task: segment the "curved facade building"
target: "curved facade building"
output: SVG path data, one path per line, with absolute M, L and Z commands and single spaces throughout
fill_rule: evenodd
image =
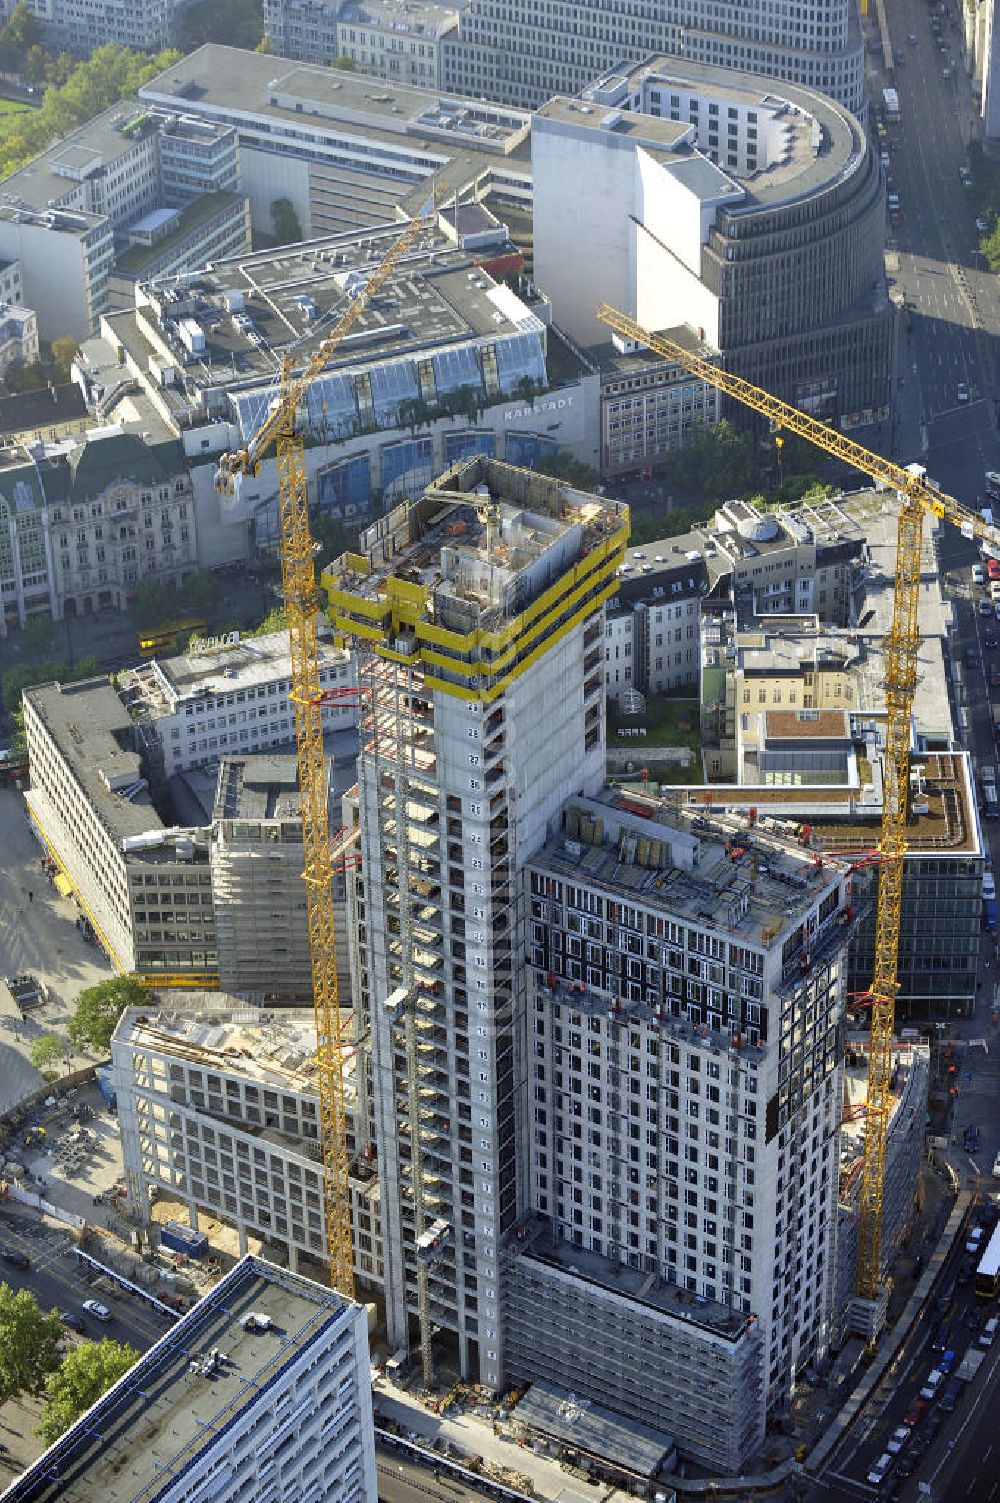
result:
M 763 77 L 657 57 L 606 76 L 575 100 L 556 98 L 539 109 L 532 126 L 535 273 L 551 297 L 555 315 L 572 336 L 588 345 L 602 337 L 592 310 L 606 299 L 653 329 L 687 323 L 720 352 L 724 366 L 812 413 L 850 428 L 888 415 L 894 370 L 894 323 L 884 275 L 885 191 L 879 162 L 858 119 L 825 96 L 791 84 L 778 89 Z M 586 242 L 588 257 L 573 254 Z

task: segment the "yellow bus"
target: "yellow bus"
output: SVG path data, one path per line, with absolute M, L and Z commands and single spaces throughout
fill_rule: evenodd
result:
M 146 635 L 140 636 L 138 645 L 141 658 L 148 658 L 176 649 L 179 636 L 205 631 L 206 624 L 202 619 L 192 618 L 178 621 L 150 631 Z

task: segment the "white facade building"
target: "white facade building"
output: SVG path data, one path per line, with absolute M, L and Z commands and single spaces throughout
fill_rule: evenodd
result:
M 102 0 L 98 7 L 89 0 L 26 0 L 28 8 L 41 24 L 45 46 L 86 57 L 99 46 L 114 43 L 145 53 L 155 52 L 172 44 L 175 36 L 175 20 L 185 0 Z M 7 15 L 13 10 L 16 0 L 2 0 Z
M 750 11 L 737 0 L 719 0 L 709 9 L 681 0 L 656 0 L 651 4 L 623 7 L 610 0 L 524 0 L 515 8 L 504 0 L 471 0 L 460 18 L 458 35 L 444 43 L 445 87 L 535 109 L 553 94 L 576 94 L 602 72 L 659 53 L 675 54 L 677 60 L 756 72 L 826 92 L 863 120 L 866 112 L 863 41 L 857 0 L 809 0 L 790 8 L 769 0 Z
M 375 1503 L 377 1489 L 367 1325 L 364 1309 L 333 1291 L 253 1257 L 245 1257 L 11 1485 L 9 1499 L 59 1500 L 63 1503 L 134 1503 L 135 1498 L 156 1496 L 160 1503 L 187 1503 L 210 1496 L 214 1503 L 267 1503 L 276 1496 L 295 1498 L 297 1503 Z
M 129 1207 L 147 1225 L 157 1194 L 185 1203 L 191 1227 L 197 1227 L 199 1211 L 220 1216 L 237 1230 L 241 1255 L 246 1255 L 252 1238 L 278 1250 L 295 1271 L 320 1270 L 327 1258 L 314 1013 L 287 1008 L 273 1013 L 263 1009 L 186 1011 L 181 1013 L 127 1011 L 118 1025 L 111 1047 Z M 345 1070 L 348 1146 L 352 1160 L 351 1193 L 356 1276 L 367 1288 L 379 1288 L 382 1279 L 378 1183 L 372 1164 L 357 1160 L 357 1108 L 356 1056 L 351 1055 Z
M 671 1351 L 669 1332 L 655 1373 L 620 1374 L 592 1334 L 559 1343 L 560 1376 L 546 1341 L 533 1355 L 517 1290 L 519 1260 L 511 1262 L 511 1325 L 519 1333 L 510 1376 L 544 1375 L 594 1399 L 622 1385 L 613 1407 L 646 1403 L 645 1417 L 708 1465 L 743 1471 L 763 1437 L 766 1417 L 785 1409 L 797 1373 L 823 1356 L 829 1344 L 839 1165 L 841 1066 L 839 1043 L 850 910 L 846 868 L 819 868 L 790 841 L 765 837 L 738 847 L 707 819 L 643 819 L 610 793 L 597 801 L 569 800 L 555 837 L 527 863 L 530 903 L 531 1205 L 550 1225 L 541 1243 L 566 1244 L 565 1266 L 580 1248 L 602 1259 L 601 1283 L 613 1283 L 615 1267 L 647 1274 L 650 1295 L 660 1286 L 685 1292 L 696 1325 L 706 1302 L 757 1325 L 762 1344 L 758 1377 L 739 1397 L 732 1430 L 703 1422 L 711 1398 L 715 1340 L 705 1330 L 700 1353 Z
M 241 755 L 291 744 L 295 734 L 287 634 L 281 631 L 254 638 L 210 638 L 183 656 L 149 662 L 126 671 L 120 682 L 121 699 L 140 728 L 163 777 L 231 755 Z M 319 677 L 322 688 L 348 690 L 356 680 L 349 654 L 320 639 L 319 648 Z M 357 708 L 349 702 L 332 701 L 322 708 L 324 731 L 329 732 L 353 726 Z
M 431 88 L 441 87 L 441 40 L 456 30 L 459 8 L 429 0 L 349 0 L 339 4 L 324 0 L 264 0 L 264 29 L 274 51 L 281 56 L 327 66 L 337 57 L 348 58 L 362 72 L 389 80 Z
M 762 76 L 660 57 L 598 79 L 577 99 L 555 97 L 540 107 L 532 122 L 534 274 L 552 298 L 554 319 L 584 346 L 608 337 L 595 309 L 604 300 L 654 331 L 685 323 L 720 354 L 722 366 L 828 420 L 856 424 L 888 412 L 894 369 L 894 322 L 884 277 L 884 185 L 877 157 L 857 120 L 830 99 L 797 85 L 774 85 Z M 782 276 L 774 276 L 776 258 L 781 256 Z

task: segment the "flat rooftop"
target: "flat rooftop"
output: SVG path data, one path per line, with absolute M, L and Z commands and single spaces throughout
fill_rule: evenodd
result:
M 707 98 L 771 112 L 779 118 L 785 147 L 772 164 L 747 175 L 728 168 L 724 174 L 705 157 L 698 157 L 722 179 L 739 186 L 740 201 L 727 203 L 724 212 L 735 216 L 794 201 L 833 187 L 864 165 L 868 142 L 857 120 L 834 100 L 807 87 L 778 79 L 682 59 L 672 55 L 652 56 L 634 65 L 611 73 L 584 92 L 584 98 L 594 102 L 595 112 L 608 108 L 603 102 L 614 100 L 622 85 L 628 95 L 647 82 L 669 89 L 671 85 Z M 706 194 L 716 197 L 706 176 Z M 688 122 L 667 122 L 683 126 Z
M 170 1484 L 197 1477 L 201 1455 L 216 1446 L 220 1435 L 244 1410 L 267 1402 L 266 1389 L 335 1325 L 343 1326 L 354 1307 L 340 1295 L 255 1257 L 245 1257 L 133 1366 L 127 1375 L 13 1484 L 4 1497 L 13 1503 L 153 1503 Z M 272 1330 L 243 1330 L 241 1319 L 252 1312 L 269 1317 Z M 209 1362 L 214 1348 L 223 1358 L 207 1373 L 192 1371 L 192 1362 Z
M 297 820 L 301 814 L 301 798 L 298 787 L 297 758 L 290 755 L 226 756 L 220 759 L 213 815 L 213 819 L 266 820 Z
M 559 575 L 627 524 L 628 509 L 623 504 L 573 489 L 561 482 L 481 457 L 454 465 L 417 501 L 404 503 L 360 536 L 358 553 L 346 554 L 324 573 L 323 584 L 335 591 L 342 606 L 348 596 L 379 603 L 393 580 L 420 587 L 424 593 L 424 619 L 464 633 L 477 624 L 484 629 L 517 616 Z
M 649 1427 L 588 1402 L 580 1403 L 571 1395 L 535 1381 L 510 1413 L 512 1421 L 554 1437 L 570 1446 L 608 1461 L 643 1478 L 655 1476 L 673 1448 L 672 1440 Z
M 284 124 L 294 131 L 299 149 L 321 157 L 334 145 L 344 147 L 344 160 L 359 181 L 377 182 L 387 160 L 393 164 L 394 192 L 408 212 L 417 212 L 433 175 L 442 193 L 469 186 L 494 164 L 506 166 L 516 158 L 526 186 L 530 186 L 529 112 L 371 77 L 239 50 L 212 43 L 197 49 L 141 88 L 139 99 L 169 108 L 218 118 L 236 126 L 244 140 L 251 144 L 262 122 L 272 122 L 272 134 Z
M 666 1314 L 671 1315 L 733 1341 L 740 1337 L 752 1322 L 746 1315 L 720 1303 L 692 1293 L 645 1271 L 614 1262 L 597 1252 L 563 1241 L 553 1244 L 551 1227 L 536 1220 L 518 1223 L 516 1234 L 508 1234 L 507 1248 L 520 1256 L 554 1267 Z
M 148 110 L 132 100 L 115 104 L 59 140 L 4 180 L 0 194 L 0 203 L 11 203 L 45 211 L 78 190 L 80 183 L 131 150 L 136 139 L 154 132 L 156 125 Z M 82 215 L 91 224 L 98 222 L 100 216 Z M 76 209 L 67 212 L 78 214 Z
M 127 710 L 106 678 L 97 677 L 70 684 L 49 683 L 26 689 L 25 694 L 51 736 L 100 821 L 115 840 L 164 828 L 152 804 L 142 774 L 139 754 L 131 748 L 134 727 Z
M 797 925 L 835 872 L 817 866 L 814 855 L 804 851 L 792 832 L 779 830 L 737 840 L 731 828 L 705 815 L 693 818 L 671 802 L 637 798 L 608 787 L 597 800 L 573 799 L 564 810 L 564 833 L 549 839 L 529 861 L 534 868 L 575 881 L 582 881 L 627 899 L 630 895 L 650 907 L 687 920 L 721 927 L 764 949 L 781 945 L 784 933 Z
M 140 307 L 108 316 L 114 343 L 122 344 L 143 371 L 151 361 L 183 370 L 185 383 L 208 396 L 209 415 L 236 417 L 246 438 L 256 429 L 274 392 L 276 356 L 287 350 L 300 369 L 402 232 L 400 223 L 388 227 L 309 241 L 301 246 L 260 251 L 218 261 L 193 277 L 157 278 L 141 291 Z M 514 395 L 519 378 L 545 381 L 546 325 L 510 287 L 498 282 L 434 226 L 427 226 L 377 295 L 361 313 L 310 393 L 308 408 L 313 427 L 335 437 L 352 437 L 362 419 L 349 368 L 377 369 L 371 399 L 380 421 L 406 401 L 420 401 L 417 357 L 432 357 L 439 400 L 465 387 L 481 392 L 484 379 L 474 346 L 487 340 L 500 346 L 498 379 L 502 395 Z M 122 368 L 108 340 L 99 336 L 84 343 L 84 368 L 89 380 L 106 393 L 123 382 Z M 205 422 L 206 406 L 177 383 L 157 388 L 157 397 L 178 421 Z M 501 254 L 507 241 L 478 255 Z
M 810 848 L 832 854 L 873 849 L 879 838 L 881 814 L 881 776 L 867 795 L 847 785 L 807 786 L 721 786 L 676 788 L 674 792 L 688 807 L 744 813 L 751 807 L 766 811 L 766 817 L 795 824 L 810 823 Z M 911 763 L 911 774 L 920 773 L 919 783 L 911 782 L 910 810 L 906 830 L 907 849 L 912 855 L 982 858 L 983 846 L 969 761 L 966 753 L 935 753 Z M 643 795 L 630 793 L 629 797 L 641 800 Z M 866 813 L 864 797 L 871 799 Z
M 230 1012 L 201 1009 L 188 1011 L 163 1008 L 155 1011 L 139 1008 L 127 1009 L 117 1027 L 114 1042 L 165 1054 L 281 1089 L 289 1089 L 312 1097 L 318 1094 L 315 1021 L 312 1009 L 288 1008 L 254 1013 L 251 1022 L 246 1007 Z M 345 1086 L 353 1093 L 354 1054 L 346 1050 Z M 345 1027 L 351 1014 L 344 1014 Z
M 238 633 L 230 634 L 239 640 L 224 642 L 217 638 L 206 638 L 206 645 L 163 660 L 154 659 L 125 671 L 120 678 L 121 693 L 134 719 L 175 714 L 179 704 L 199 695 L 227 695 L 262 685 L 276 684 L 286 687 L 290 685 L 291 665 L 287 631 L 278 631 L 258 636 L 240 638 Z M 318 644 L 319 671 L 347 668 L 349 654 L 320 637 Z

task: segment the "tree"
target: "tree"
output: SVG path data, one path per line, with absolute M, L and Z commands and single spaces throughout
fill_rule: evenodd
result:
M 537 463 L 536 469 L 539 473 L 560 479 L 580 490 L 593 491 L 599 482 L 598 472 L 587 464 L 574 458 L 568 450 L 559 450 L 555 454 L 543 456 Z
M 21 646 L 24 651 L 34 654 L 51 650 L 55 641 L 55 626 L 50 615 L 42 614 L 29 618 L 21 634 Z
M 43 1073 L 56 1070 L 66 1059 L 67 1047 L 61 1039 L 51 1034 L 46 1034 L 32 1041 L 28 1051 L 32 1064 Z
M 181 602 L 178 593 L 173 587 L 153 578 L 147 578 L 142 580 L 138 586 L 132 608 L 132 613 L 138 625 L 143 628 L 162 625 L 177 615 Z
M 186 605 L 194 614 L 209 616 L 218 604 L 220 593 L 219 581 L 210 571 L 202 570 L 194 573 L 185 580 L 182 591 Z
M 46 79 L 49 63 L 49 58 L 43 47 L 35 43 L 27 50 L 22 67 L 23 76 L 33 85 L 39 84 Z
M 303 238 L 301 225 L 291 200 L 284 196 L 273 201 L 271 205 L 271 216 L 275 242 L 279 244 L 299 243 Z
M 274 53 L 274 48 L 270 38 L 265 33 L 253 50 L 259 54 L 270 55 Z
M 330 62 L 330 67 L 341 71 L 350 72 L 357 72 L 357 62 L 347 54 L 340 54 Z
M 57 381 L 64 383 L 70 381 L 72 364 L 76 358 L 78 350 L 78 342 L 70 336 L 62 336 L 54 339 L 51 345 L 51 356 Z
M 264 28 L 262 0 L 198 0 L 187 7 L 180 20 L 181 44 L 185 51 L 193 50 L 207 42 L 215 42 L 243 49 L 260 51 Z
M 51 1445 L 115 1383 L 135 1364 L 140 1354 L 130 1346 L 105 1337 L 99 1342 L 87 1341 L 74 1346 L 66 1353 L 57 1369 L 47 1376 L 44 1387 L 45 1395 L 40 1424 L 37 1431 L 47 1445 Z
M 266 635 L 278 631 L 287 631 L 288 627 L 287 613 L 284 607 L 275 607 L 267 613 L 258 626 L 241 634 L 247 637 L 256 637 Z
M 326 513 L 317 513 L 310 519 L 310 527 L 313 538 L 321 546 L 316 558 L 316 567 L 317 573 L 346 551 L 356 550 L 358 543 L 358 533 L 356 528 L 352 528 Z
M 43 1389 L 46 1377 L 59 1365 L 64 1330 L 56 1312 L 42 1312 L 33 1293 L 26 1290 L 14 1291 L 7 1283 L 0 1283 L 0 1405 L 22 1393 L 39 1394 Z
M 118 976 L 91 986 L 80 993 L 68 1029 L 69 1037 L 74 1046 L 84 1046 L 101 1055 L 108 1053 L 113 1032 L 126 1007 L 150 1005 L 154 1000 L 148 990 L 130 976 Z
M 46 385 L 46 376 L 43 368 L 39 362 L 25 363 L 21 358 L 15 358 L 9 362 L 3 377 L 5 388 L 13 394 L 40 389 Z

